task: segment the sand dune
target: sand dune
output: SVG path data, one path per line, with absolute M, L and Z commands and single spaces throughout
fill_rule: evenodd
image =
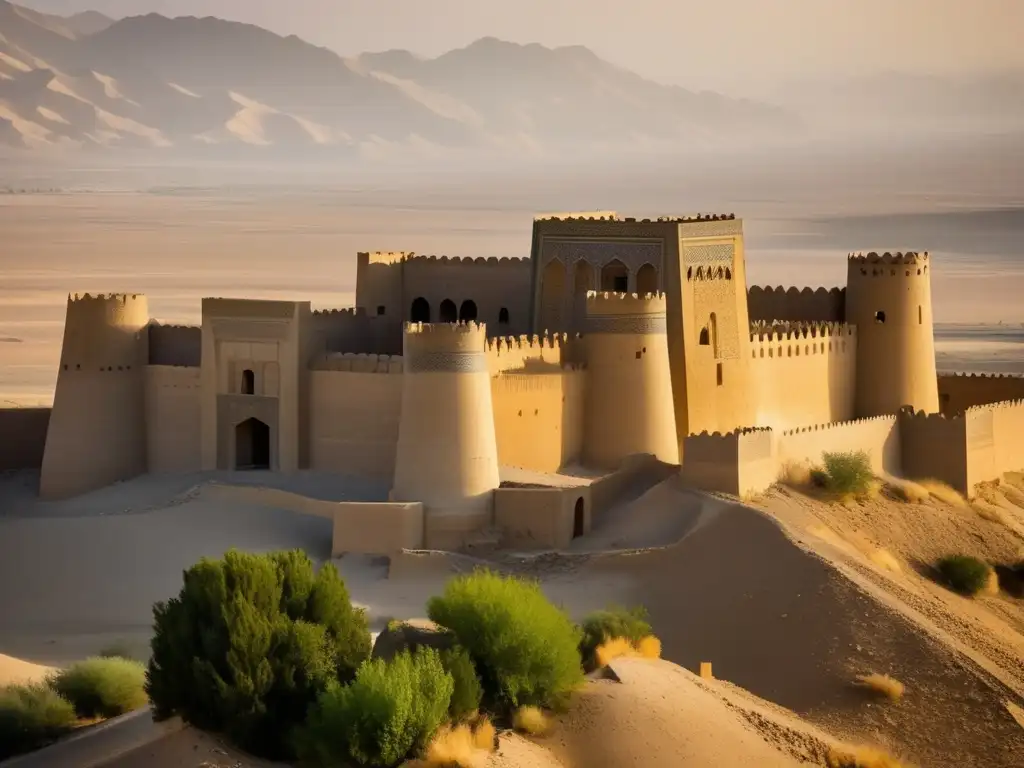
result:
M 0 687 L 12 684 L 21 684 L 38 682 L 43 680 L 54 671 L 53 667 L 36 664 L 9 656 L 0 653 Z

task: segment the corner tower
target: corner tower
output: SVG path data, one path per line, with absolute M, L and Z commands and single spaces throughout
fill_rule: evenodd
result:
M 934 413 L 939 411 L 928 254 L 911 252 L 879 255 L 873 252 L 866 255 L 851 254 L 848 261 L 846 320 L 857 328 L 856 414 L 860 418 L 897 413 L 904 406 L 912 406 L 915 411 Z
M 146 439 L 144 413 L 144 369 L 148 361 L 148 304 L 145 296 L 120 294 L 91 296 L 68 296 L 60 364 L 40 477 L 40 496 L 47 499 L 67 498 L 146 472 Z
M 425 538 L 428 548 L 453 549 L 462 546 L 471 534 L 491 524 L 493 512 L 493 491 L 500 485 L 490 379 L 485 353 L 485 326 L 471 322 L 463 324 L 406 324 L 404 331 L 403 386 L 392 501 L 420 501 L 425 505 Z
M 586 298 L 587 328 L 584 338 L 588 381 L 585 418 L 584 461 L 591 466 L 614 469 L 628 456 L 640 453 L 650 454 L 667 463 L 679 464 L 679 445 L 677 436 L 666 328 L 666 297 L 663 293 L 639 295 L 635 294 L 589 292 Z

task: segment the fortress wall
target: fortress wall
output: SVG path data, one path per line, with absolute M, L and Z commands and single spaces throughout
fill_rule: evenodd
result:
M 892 415 L 845 422 L 811 426 L 776 433 L 779 469 L 789 464 L 821 465 L 823 453 L 866 451 L 870 458 L 873 471 L 878 474 L 902 475 L 900 435 L 897 425 L 897 416 Z
M 747 292 L 749 318 L 751 322 L 792 321 L 810 323 L 838 323 L 845 322 L 846 288 L 827 289 L 822 287 L 816 289 L 776 286 L 750 286 Z
M 336 359 L 339 369 L 314 369 L 310 375 L 310 465 L 312 469 L 390 478 L 394 470 L 401 409 L 402 375 L 399 375 L 401 363 L 374 355 L 347 355 Z
M 949 417 L 961 414 L 969 408 L 1011 400 L 1024 399 L 1024 376 L 975 374 L 940 374 L 937 378 L 941 412 Z
M 491 337 L 487 339 L 485 348 L 488 370 L 492 376 L 504 372 L 560 369 L 566 363 L 582 363 L 584 357 L 582 337 L 561 333 L 552 334 Z
M 38 470 L 42 464 L 48 426 L 51 415 L 51 408 L 8 408 L 0 409 L 0 471 L 29 469 Z
M 316 310 L 310 314 L 309 347 L 316 354 L 339 352 L 397 355 L 401 355 L 401 324 L 389 323 L 387 316 L 379 317 L 369 314 L 362 308 Z
M 531 260 L 521 258 L 457 258 L 416 255 L 407 257 L 401 262 L 402 284 L 402 319 L 413 320 L 411 310 L 413 301 L 421 297 L 429 303 L 431 323 L 454 319 L 474 320 L 485 325 L 487 334 L 492 336 L 525 334 L 530 331 Z M 447 300 L 454 303 L 456 318 L 445 319 L 441 314 L 442 303 Z M 475 316 L 462 316 L 461 310 L 468 301 L 475 305 Z M 502 309 L 507 311 L 508 323 L 501 323 Z
M 726 434 L 701 432 L 703 433 L 687 435 L 684 439 L 681 475 L 684 483 L 701 490 L 740 495 L 739 456 L 739 432 L 731 432 Z
M 163 365 L 148 365 L 144 373 L 146 436 L 146 450 L 147 470 L 152 473 L 175 472 L 192 472 L 201 470 L 201 426 L 200 367 L 178 367 Z
M 573 540 L 577 504 L 581 510 L 583 517 L 582 524 L 583 534 L 590 530 L 590 504 L 591 488 L 584 486 L 568 488 L 500 488 L 495 491 L 495 525 L 501 532 L 503 546 L 513 546 L 519 548 L 564 548 Z
M 1007 472 L 1017 472 L 1024 468 L 1024 401 L 1009 401 L 986 406 L 981 406 L 968 409 L 965 414 L 967 445 L 967 485 L 969 494 L 978 483 L 1002 479 Z
M 738 437 L 738 476 L 739 496 L 743 497 L 762 492 L 776 483 L 779 478 L 781 465 L 778 454 L 776 434 L 772 430 L 764 429 L 742 431 Z
M 151 322 L 148 327 L 149 355 L 148 361 L 150 365 L 197 367 L 201 366 L 202 330 L 200 326 L 162 325 L 156 322 Z
M 900 412 L 898 421 L 900 432 L 903 475 L 909 478 L 921 480 L 931 479 L 940 481 L 965 494 L 969 493 L 966 420 L 962 417 L 948 418 L 940 414 L 927 414 L 905 409 Z
M 585 372 L 576 368 L 548 372 L 526 373 L 505 373 L 491 378 L 492 397 L 499 464 L 542 472 L 555 472 L 578 457 L 582 448 Z
M 751 386 L 756 409 L 756 425 L 781 430 L 810 425 L 851 420 L 855 414 L 857 343 L 855 329 L 849 326 L 836 324 L 807 325 L 797 324 L 758 330 L 751 334 Z

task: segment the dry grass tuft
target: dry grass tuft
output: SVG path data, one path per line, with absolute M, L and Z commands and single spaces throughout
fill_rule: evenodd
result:
M 967 506 L 967 502 L 961 494 L 947 484 L 937 480 L 931 479 L 917 481 L 917 485 L 927 490 L 932 497 L 939 501 L 948 505 L 962 508 Z
M 856 747 L 839 750 L 833 748 L 827 758 L 828 768 L 911 768 L 911 767 L 881 750 L 871 747 Z
M 661 658 L 661 653 L 662 647 L 660 639 L 652 635 L 642 637 L 637 646 L 637 650 L 641 657 L 649 659 L 657 659 Z
M 466 724 L 443 726 L 435 735 L 428 747 L 425 758 L 421 765 L 431 768 L 481 768 L 486 763 L 488 754 L 494 750 L 495 729 L 488 719 L 483 718 L 475 729 Z
M 915 482 L 907 480 L 895 478 L 890 478 L 885 484 L 885 488 L 896 498 L 907 503 L 922 503 L 928 500 L 931 495 L 928 489 L 921 485 Z
M 902 572 L 902 568 L 898 560 L 889 552 L 883 548 L 879 548 L 872 552 L 869 556 L 869 560 L 880 568 L 896 573 Z
M 811 468 L 805 464 L 796 462 L 787 462 L 782 468 L 780 475 L 780 481 L 784 484 L 792 487 L 803 488 L 812 485 Z
M 595 656 L 598 668 L 606 666 L 616 658 L 638 658 L 657 659 L 661 657 L 661 641 L 655 636 L 649 635 L 642 638 L 635 644 L 628 639 L 620 637 L 610 638 L 595 649 Z
M 516 730 L 532 736 L 540 736 L 547 732 L 550 726 L 548 718 L 540 708 L 533 706 L 525 706 L 519 708 L 515 713 L 513 721 L 513 725 Z
M 994 569 L 990 569 L 985 584 L 981 590 L 981 594 L 992 595 L 990 596 L 998 595 L 1000 590 L 1000 584 L 998 574 Z
M 862 687 L 867 688 L 877 693 L 884 695 L 893 701 L 899 701 L 902 697 L 905 691 L 905 687 L 903 683 L 887 675 L 875 673 L 868 675 L 857 676 L 857 684 Z

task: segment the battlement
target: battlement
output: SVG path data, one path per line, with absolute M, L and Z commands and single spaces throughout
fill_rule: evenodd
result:
M 582 361 L 577 357 L 577 353 L 580 336 L 563 333 L 546 333 L 542 335 L 528 335 L 490 338 L 486 343 L 486 352 L 488 363 L 488 369 L 492 375 L 537 366 L 557 366 L 562 368 L 572 365 L 580 365 Z
M 493 266 L 519 264 L 530 261 L 529 257 L 466 257 L 442 255 L 423 254 L 410 251 L 408 252 L 360 252 L 356 255 L 361 258 L 366 258 L 369 264 L 381 264 L 390 265 L 406 263 L 420 263 L 425 262 L 441 264 L 475 265 L 480 266 L 488 265 Z
M 825 432 L 850 427 L 884 422 L 893 423 L 895 415 L 884 415 L 859 419 L 804 426 L 778 432 L 783 437 L 799 435 L 816 432 Z
M 293 318 L 302 304 L 309 308 L 309 302 L 256 299 L 249 299 L 214 297 L 207 297 L 202 299 L 202 313 L 204 318 L 208 316 L 280 319 Z
M 635 217 L 620 218 L 615 211 L 593 211 L 591 212 L 574 212 L 542 214 L 535 216 L 535 221 L 610 221 L 634 223 L 638 221 Z M 731 221 L 736 219 L 736 215 L 732 213 L 724 214 L 703 214 L 699 213 L 694 215 L 664 216 L 653 219 L 649 218 L 640 219 L 640 223 L 670 223 L 679 224 L 714 221 Z
M 862 253 L 849 253 L 848 258 L 849 263 L 862 265 L 901 266 L 922 266 L 927 265 L 930 255 L 926 252 L 908 252 L 887 252 L 880 254 L 876 252 Z
M 366 316 L 365 308 L 359 307 L 348 307 L 346 308 L 328 308 L 313 310 L 311 313 L 314 317 L 331 318 L 355 317 Z
M 1019 374 L 1001 373 L 980 373 L 954 372 L 940 374 L 939 378 L 966 379 L 991 380 L 999 379 L 1008 380 L 1024 380 L 1024 375 Z
M 352 353 L 329 353 L 315 357 L 310 364 L 310 370 L 367 373 L 401 374 L 404 368 L 402 356 Z
M 651 315 L 664 314 L 666 310 L 666 295 L 661 292 L 641 294 L 633 293 L 600 292 L 588 291 L 586 295 L 586 310 L 588 315 Z
M 986 404 L 971 406 L 965 410 L 965 414 L 969 415 L 973 413 L 979 413 L 985 411 L 1002 410 L 1015 409 L 1024 407 L 1024 399 L 1012 399 Z
M 822 338 L 852 337 L 856 335 L 856 327 L 844 323 L 830 322 L 776 321 L 772 322 L 756 321 L 751 323 L 750 330 L 750 342 L 791 342 Z
M 942 413 L 928 413 L 923 410 L 916 410 L 908 406 L 901 409 L 899 413 L 901 420 L 916 422 L 943 421 L 963 421 L 963 413 L 949 416 Z M 980 406 L 982 408 L 989 406 Z
M 845 318 L 846 296 L 846 287 L 823 288 L 770 286 L 750 286 L 747 292 L 748 312 L 751 320 L 773 322 L 771 321 L 842 322 Z
M 768 433 L 773 433 L 772 429 L 768 427 L 742 427 L 726 432 L 721 432 L 717 431 L 709 432 L 705 430 L 698 433 L 692 433 L 688 435 L 688 439 L 693 437 L 719 439 L 724 440 L 735 440 L 742 436 L 753 434 Z
M 404 351 L 407 358 L 433 355 L 435 353 L 456 353 L 460 354 L 483 353 L 486 346 L 486 327 L 483 323 L 469 322 L 446 324 L 404 323 Z
M 130 294 L 126 293 L 92 294 L 88 293 L 80 294 L 77 293 L 73 294 L 68 293 L 68 305 L 77 304 L 79 305 L 117 303 L 124 305 L 137 300 L 145 300 L 145 295 L 134 293 Z

